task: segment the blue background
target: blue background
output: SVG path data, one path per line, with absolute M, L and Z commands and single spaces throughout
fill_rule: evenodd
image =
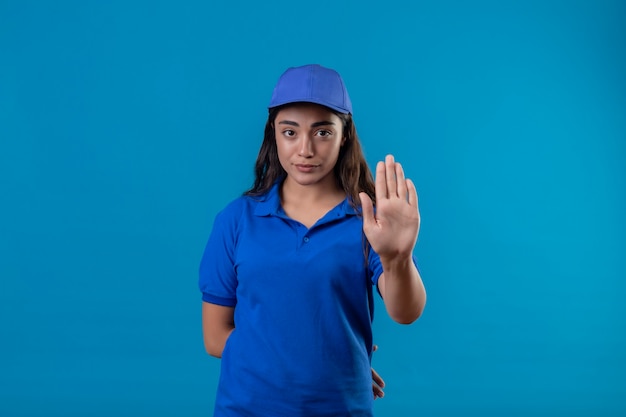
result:
M 253 164 L 261 139 L 267 104 L 277 77 L 287 66 L 318 63 L 338 69 L 346 81 L 355 107 L 355 119 L 370 165 L 392 152 L 418 186 L 423 228 L 415 251 L 430 298 L 422 319 L 408 327 L 392 323 L 378 302 L 374 339 L 380 346 L 373 363 L 387 380 L 386 398 L 375 402 L 377 416 L 626 415 L 626 164 L 626 3 L 622 1 L 429 2 L 293 1 L 243 2 L 1 1 L 0 17 L 0 416 L 210 416 L 220 363 L 203 352 L 200 321 L 200 295 L 196 286 L 198 262 L 216 212 L 251 185 Z

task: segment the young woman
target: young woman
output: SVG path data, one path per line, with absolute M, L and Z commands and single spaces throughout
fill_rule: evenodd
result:
M 279 79 L 270 103 L 264 138 L 255 167 L 256 177 L 253 187 L 218 213 L 201 262 L 199 284 L 203 300 L 202 316 L 205 348 L 210 355 L 223 358 L 214 416 L 371 416 L 373 404 L 371 358 L 372 350 L 373 288 L 377 287 L 389 315 L 399 323 L 411 323 L 420 316 L 426 301 L 425 290 L 412 254 L 417 239 L 420 223 L 416 190 L 411 180 L 405 179 L 402 167 L 391 155 L 377 164 L 375 183 L 365 160 L 352 118 L 352 106 L 343 81 L 336 71 L 317 65 L 289 68 Z

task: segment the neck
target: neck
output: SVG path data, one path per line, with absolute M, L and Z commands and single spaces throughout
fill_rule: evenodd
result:
M 281 189 L 281 199 L 283 203 L 290 203 L 304 206 L 307 205 L 313 206 L 323 204 L 337 204 L 345 198 L 345 193 L 338 185 L 334 178 L 330 177 L 328 181 L 323 182 L 310 185 L 303 185 L 299 184 L 287 177 L 283 183 Z

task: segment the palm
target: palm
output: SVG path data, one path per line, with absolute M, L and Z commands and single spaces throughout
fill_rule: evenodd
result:
M 378 162 L 376 170 L 376 211 L 374 215 L 373 206 L 370 198 L 362 192 L 360 196 L 362 205 L 364 221 L 363 230 L 373 249 L 383 258 L 393 258 L 397 256 L 407 256 L 411 254 L 416 242 L 420 225 L 420 218 L 417 201 L 417 195 L 415 187 L 411 180 L 405 178 L 401 165 L 394 162 L 393 156 L 389 155 L 384 162 Z

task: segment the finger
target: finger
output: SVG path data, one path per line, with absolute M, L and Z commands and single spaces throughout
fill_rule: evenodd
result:
M 373 368 L 371 369 L 372 373 L 372 379 L 379 387 L 384 388 L 385 384 L 384 380 L 380 376 Z
M 385 164 L 382 162 L 378 162 L 376 167 L 375 190 L 375 196 L 377 201 L 381 201 L 388 197 L 386 177 Z
M 406 201 L 407 199 L 407 186 L 403 169 L 400 163 L 395 163 L 395 174 L 397 182 L 397 191 L 398 197 Z
M 414 207 L 418 210 L 418 198 L 415 185 L 414 184 L 411 179 L 407 179 L 406 181 L 406 185 L 408 194 L 408 201 L 410 205 Z
M 361 203 L 362 212 L 363 218 L 363 228 L 365 229 L 369 227 L 375 223 L 375 220 L 373 207 L 373 203 L 371 199 L 365 192 L 360 192 L 359 196 Z
M 384 393 L 382 389 L 376 385 L 374 384 L 372 384 L 373 396 L 375 401 L 378 398 L 382 398 L 384 397 Z
M 374 352 L 378 350 L 378 346 L 377 345 L 373 345 L 373 347 L 372 351 Z
M 397 185 L 396 176 L 395 163 L 393 155 L 387 155 L 385 159 L 385 168 L 387 191 L 387 196 L 390 198 L 397 195 Z

